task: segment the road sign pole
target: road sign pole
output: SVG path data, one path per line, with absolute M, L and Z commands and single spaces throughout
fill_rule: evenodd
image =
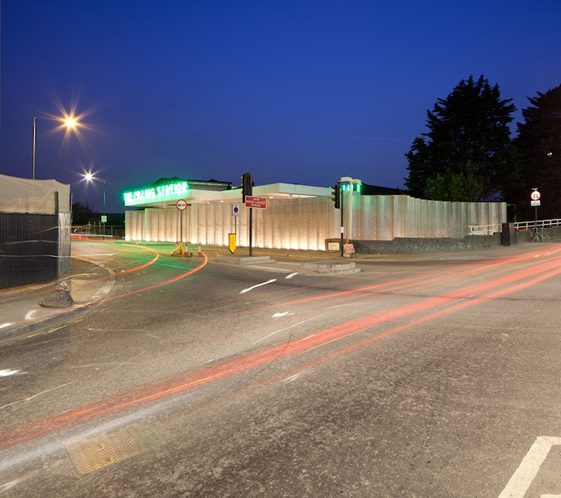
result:
M 530 193 L 531 204 L 534 208 L 534 225 L 536 232 L 537 230 L 537 216 L 538 206 L 540 206 L 541 202 L 541 194 L 536 186 L 532 190 L 531 195 Z
M 180 210 L 180 242 L 183 242 L 183 210 Z
M 252 216 L 253 208 L 249 208 L 249 256 L 252 256 Z
M 534 225 L 537 229 L 538 227 L 538 206 L 534 206 Z

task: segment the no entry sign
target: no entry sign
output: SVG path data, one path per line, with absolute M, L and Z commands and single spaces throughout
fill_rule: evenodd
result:
M 181 199 L 176 202 L 176 207 L 181 211 L 185 210 L 188 205 L 188 204 L 185 200 Z

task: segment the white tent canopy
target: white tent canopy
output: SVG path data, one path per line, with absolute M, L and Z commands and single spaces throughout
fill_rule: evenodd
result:
M 56 210 L 56 199 L 55 192 L 58 192 L 58 209 L 60 213 L 70 213 L 70 186 L 58 182 L 54 180 L 34 180 L 8 176 L 4 175 L 0 175 L 0 212 L 11 213 L 50 214 L 55 214 Z

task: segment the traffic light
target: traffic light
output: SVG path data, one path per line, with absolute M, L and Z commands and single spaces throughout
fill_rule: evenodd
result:
M 252 194 L 252 190 L 253 184 L 252 180 L 251 173 L 244 173 L 242 176 L 242 202 L 246 203 L 245 202 L 245 197 L 247 196 L 251 196 Z
M 335 185 L 331 187 L 332 191 L 331 195 L 331 199 L 334 203 L 334 207 L 337 209 L 341 208 L 340 207 L 340 191 L 341 187 L 339 183 L 336 183 Z

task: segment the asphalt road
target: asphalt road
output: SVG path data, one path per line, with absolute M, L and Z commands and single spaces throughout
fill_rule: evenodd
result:
M 156 254 L 153 249 L 119 244 L 92 244 L 91 252 L 105 255 L 104 263 L 114 269 L 117 281 L 109 297 L 87 313 L 62 324 L 0 343 L 0 371 L 18 372 L 0 378 L 0 493 L 9 496 L 311 496 L 536 497 L 561 495 L 561 379 L 560 316 L 561 244 L 522 245 L 450 257 L 394 257 L 361 261 L 362 274 L 320 276 L 285 262 L 250 268 L 210 262 L 203 258 L 173 258 Z

